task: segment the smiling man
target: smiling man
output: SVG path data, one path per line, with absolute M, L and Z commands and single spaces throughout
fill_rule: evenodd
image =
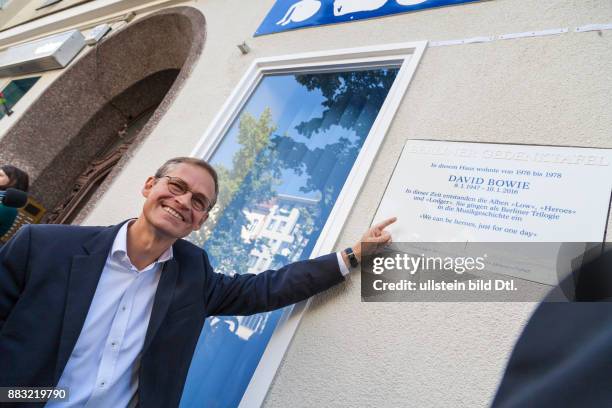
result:
M 231 277 L 213 272 L 205 251 L 182 239 L 202 226 L 217 199 L 218 185 L 215 169 L 202 160 L 182 157 L 169 160 L 143 185 L 142 194 L 146 199 L 140 217 L 109 227 L 88 227 L 49 225 L 26 226 L 0 250 L 0 387 L 61 387 L 69 390 L 69 402 L 50 401 L 46 406 L 95 407 L 173 407 L 178 406 L 192 356 L 206 317 L 216 315 L 247 315 L 276 309 L 305 299 L 342 281 L 350 265 L 356 266 L 361 254 L 361 241 L 387 243 L 391 238 L 384 228 L 396 220 L 389 219 L 369 229 L 351 249 L 256 274 L 237 274 Z
M 136 267 L 143 267 L 153 262 L 178 239 L 183 238 L 193 231 L 199 230 L 208 217 L 210 209 L 214 206 L 218 192 L 218 182 L 216 173 L 212 167 L 205 162 L 198 159 L 188 158 L 178 158 L 170 160 L 160 167 L 154 176 L 147 179 L 141 193 L 146 199 L 141 215 L 128 230 L 128 252 L 130 259 Z

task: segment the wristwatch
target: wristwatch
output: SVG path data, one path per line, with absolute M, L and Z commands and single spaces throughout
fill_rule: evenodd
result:
M 349 247 L 344 250 L 349 260 L 350 266 L 354 268 L 358 266 L 359 264 L 359 262 L 357 258 L 352 249 L 352 248 Z

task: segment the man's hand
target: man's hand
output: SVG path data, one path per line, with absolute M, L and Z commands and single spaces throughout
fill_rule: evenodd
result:
M 375 244 L 377 245 L 371 245 L 376 249 L 392 242 L 391 234 L 385 230 L 385 228 L 396 221 L 398 217 L 393 217 L 384 220 L 367 230 L 358 242 L 352 246 L 353 251 L 359 262 L 361 262 L 362 254 L 362 242 Z M 342 256 L 347 267 L 351 267 L 347 256 L 343 251 Z

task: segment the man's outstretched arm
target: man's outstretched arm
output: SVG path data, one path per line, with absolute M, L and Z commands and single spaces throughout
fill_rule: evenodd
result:
M 20 296 L 27 280 L 27 266 L 29 257 L 30 239 L 30 230 L 29 226 L 24 226 L 20 230 L 11 240 L 4 245 L 0 247 L 0 332 Z
M 307 261 L 301 261 L 287 265 L 277 270 L 269 270 L 256 275 L 252 274 L 235 275 L 231 277 L 222 274 L 212 273 L 212 268 L 206 257 L 204 261 L 209 272 L 205 290 L 205 296 L 208 315 L 246 315 L 273 310 L 304 300 L 343 281 L 344 277 L 340 269 L 338 256 L 334 253 Z M 369 229 L 353 247 L 354 254 L 361 259 L 361 242 L 367 242 L 385 245 L 391 241 L 391 235 L 384 229 L 397 219 L 391 218 L 380 223 Z M 349 262 L 343 252 L 342 258 L 348 268 Z
M 344 280 L 339 268 L 336 253 L 325 256 L 306 261 L 301 261 L 289 264 L 277 270 L 269 270 L 256 274 L 237 274 L 232 277 L 222 274 L 216 273 L 208 274 L 205 298 L 207 302 L 207 315 L 248 315 L 277 309 L 306 299 Z M 212 268 L 206 259 L 207 266 L 211 272 Z

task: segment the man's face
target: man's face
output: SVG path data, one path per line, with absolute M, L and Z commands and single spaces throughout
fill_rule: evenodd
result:
M 198 211 L 192 207 L 192 192 L 187 192 L 181 195 L 173 195 L 168 188 L 169 179 L 165 177 L 158 179 L 149 176 L 141 193 L 146 199 L 143 209 L 144 218 L 160 233 L 169 237 L 176 239 L 185 237 L 192 231 L 200 229 L 202 224 L 208 217 L 208 211 Z M 204 169 L 193 164 L 181 163 L 171 168 L 165 175 L 172 177 L 179 178 L 185 182 L 191 191 L 204 195 L 211 203 L 215 194 L 213 177 Z

